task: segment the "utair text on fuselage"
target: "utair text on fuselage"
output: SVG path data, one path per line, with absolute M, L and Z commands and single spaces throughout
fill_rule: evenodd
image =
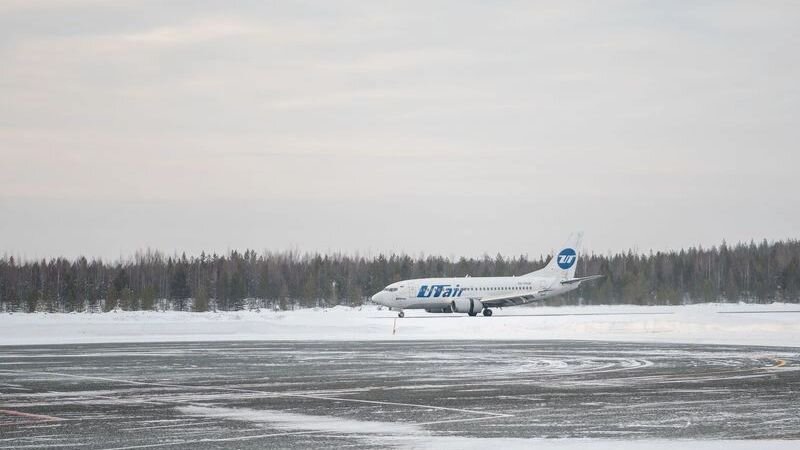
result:
M 492 307 L 506 307 L 538 302 L 560 295 L 578 288 L 582 282 L 600 278 L 599 274 L 575 278 L 574 276 L 579 256 L 578 251 L 582 237 L 582 233 L 574 233 L 556 255 L 541 269 L 521 276 L 497 277 L 428 278 L 405 280 L 393 283 L 371 297 L 373 302 L 387 307 L 398 312 L 399 317 L 404 317 L 404 309 L 422 309 L 432 313 L 465 313 L 473 317 L 482 312 L 485 317 L 492 315 Z

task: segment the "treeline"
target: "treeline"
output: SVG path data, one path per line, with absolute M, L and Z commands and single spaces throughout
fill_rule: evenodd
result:
M 7 256 L 0 259 L 0 311 L 48 311 L 52 312 L 172 309 L 197 311 L 257 308 L 289 308 L 341 304 L 358 305 L 389 283 L 402 279 L 445 276 L 490 276 L 521 275 L 544 266 L 546 258 L 530 259 L 526 257 L 506 258 L 502 256 L 452 260 L 435 256 L 381 255 L 371 258 L 348 255 L 300 254 L 296 252 L 260 253 L 249 250 L 242 253 L 233 251 L 226 255 L 168 256 L 156 251 L 141 252 L 129 260 L 108 263 L 98 259 L 88 260 L 82 257 L 75 260 L 60 258 L 36 261 L 19 261 Z M 572 294 L 548 303 L 619 304 L 659 305 L 716 301 L 729 302 L 798 302 L 800 298 L 800 241 L 787 241 L 754 243 L 644 254 L 630 252 L 611 255 L 592 254 L 579 259 L 577 275 L 602 273 L 606 278 L 585 285 Z

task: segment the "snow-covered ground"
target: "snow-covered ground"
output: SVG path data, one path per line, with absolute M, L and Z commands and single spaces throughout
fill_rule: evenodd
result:
M 493 317 L 427 313 L 423 311 L 407 311 L 405 318 L 397 320 L 394 312 L 372 306 L 357 308 L 342 307 L 285 311 L 195 313 L 175 312 L 115 312 L 99 314 L 0 314 L 0 345 L 20 345 L 74 343 L 201 341 L 217 340 L 335 340 L 512 339 L 567 339 L 790 346 L 800 346 L 800 305 L 775 303 L 767 305 L 739 304 L 709 304 L 657 307 L 614 306 L 564 307 L 520 307 L 496 310 Z

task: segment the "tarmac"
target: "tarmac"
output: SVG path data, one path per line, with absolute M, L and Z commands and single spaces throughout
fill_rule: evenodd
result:
M 800 354 L 796 348 L 654 344 L 580 341 L 501 341 L 321 342 L 272 341 L 266 342 L 211 342 L 0 347 L 0 448 L 183 449 L 351 447 L 358 448 L 407 447 L 448 437 L 479 439 L 535 438 L 544 439 L 800 439 Z

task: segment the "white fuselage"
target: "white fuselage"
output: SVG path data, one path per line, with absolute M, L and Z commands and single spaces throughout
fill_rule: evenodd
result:
M 573 233 L 560 251 L 556 252 L 543 268 L 520 276 L 502 277 L 425 278 L 399 281 L 391 284 L 373 296 L 371 301 L 400 311 L 398 316 L 403 317 L 403 309 L 424 309 L 430 312 L 444 313 L 448 312 L 465 313 L 474 316 L 481 312 L 486 316 L 492 316 L 492 307 L 500 308 L 536 302 L 568 292 L 578 288 L 581 282 L 599 278 L 601 274 L 574 278 L 579 255 L 577 250 L 580 245 L 582 233 Z
M 431 278 L 404 280 L 391 284 L 373 296 L 371 301 L 397 310 L 410 309 L 424 309 L 430 312 L 443 312 L 451 307 L 453 301 L 460 298 L 477 300 L 490 299 L 510 295 L 521 295 L 535 293 L 536 301 L 562 294 L 577 288 L 577 284 L 562 285 L 557 278 L 531 276 L 521 276 L 517 277 L 474 277 L 452 278 Z

